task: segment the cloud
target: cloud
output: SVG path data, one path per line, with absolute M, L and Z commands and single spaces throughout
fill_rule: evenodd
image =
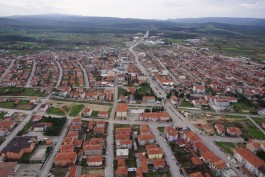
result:
M 91 16 L 107 16 L 129 18 L 137 18 L 160 19 L 174 18 L 197 17 L 256 17 L 265 18 L 265 2 L 262 0 L 184 0 L 122 0 L 52 0 L 13 0 L 9 1 L 4 1 L 0 2 L 0 16 L 23 15 L 58 13 Z

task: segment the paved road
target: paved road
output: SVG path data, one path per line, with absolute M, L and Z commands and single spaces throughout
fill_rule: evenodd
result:
M 153 126 L 153 124 L 149 124 L 149 126 L 156 138 L 157 142 L 160 146 L 164 152 L 165 154 L 165 158 L 170 168 L 169 169 L 172 177 L 177 177 L 184 176 L 180 174 L 180 170 L 178 164 L 177 166 L 177 162 L 175 158 L 173 160 L 172 157 L 174 157 L 174 154 L 173 154 L 171 149 L 167 142 L 164 140 L 166 139 L 161 136 L 160 137 L 160 133 L 156 126 Z
M 53 51 L 52 53 L 54 56 L 55 61 L 56 59 L 56 63 L 57 65 L 59 70 L 59 74 L 57 82 L 55 87 L 58 88 L 60 86 L 63 75 L 63 70 L 61 65 L 59 61 L 58 60 L 58 55 L 56 55 Z
M 63 70 L 59 61 L 56 61 L 57 65 L 59 69 L 59 76 L 55 87 L 58 88 L 60 86 L 63 75 Z
M 31 87 L 32 86 L 31 83 L 33 77 L 36 69 L 36 62 L 34 58 L 33 60 L 33 64 L 30 76 L 29 77 L 25 86 L 26 87 Z
M 71 123 L 71 120 L 67 119 L 67 121 L 65 125 L 62 130 L 61 134 L 58 138 L 58 142 L 55 145 L 51 153 L 44 164 L 40 172 L 39 177 L 48 177 L 46 176 L 50 173 L 49 172 L 53 165 L 55 157 L 54 155 L 59 151 L 60 147 L 63 142 L 63 140 L 67 133 Z
M 118 99 L 118 86 L 117 77 L 116 77 L 114 85 L 114 89 L 113 104 L 112 110 L 110 116 L 109 123 L 107 131 L 108 135 L 107 138 L 107 145 L 106 150 L 107 148 L 108 153 L 105 160 L 106 162 L 105 172 L 105 176 L 112 177 L 114 176 L 114 170 L 112 166 L 112 165 L 114 162 L 114 148 L 113 146 L 114 142 L 113 133 L 114 123 L 115 113 L 117 105 Z
M 8 73 L 10 69 L 14 64 L 15 59 L 14 61 L 13 59 L 8 67 L 1 76 L 0 78 L 0 82 L 2 82 L 2 80 L 7 73 Z
M 83 72 L 84 79 L 85 83 L 85 87 L 88 88 L 89 88 L 89 84 L 87 72 L 86 70 L 80 62 L 76 60 L 79 65 L 81 68 Z
M 196 132 L 197 128 L 196 128 L 186 119 L 177 111 L 175 109 L 173 105 L 169 102 L 165 102 L 165 106 L 167 110 L 173 121 L 174 126 L 189 127 L 192 131 Z M 166 94 L 163 89 L 159 86 L 157 82 L 152 79 L 148 73 L 139 60 L 138 56 L 134 50 L 133 52 L 133 48 L 137 45 L 143 41 L 143 38 L 140 40 L 128 50 L 134 54 L 136 61 L 136 63 L 143 73 L 147 75 L 147 78 L 149 82 L 151 87 L 157 95 L 163 98 L 166 98 Z M 229 161 L 226 155 L 206 136 L 198 134 L 202 140 L 205 145 L 210 149 L 223 160 L 232 167 L 233 170 L 240 176 L 244 176 L 240 171 L 236 169 L 235 165 Z

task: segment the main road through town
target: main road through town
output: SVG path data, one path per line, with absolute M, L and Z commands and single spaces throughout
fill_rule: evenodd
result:
M 162 88 L 156 81 L 151 78 L 150 73 L 148 73 L 146 69 L 139 60 L 138 55 L 133 49 L 138 45 L 143 42 L 144 38 L 144 37 L 134 44 L 129 48 L 130 52 L 135 56 L 136 63 L 142 72 L 146 75 L 151 87 L 156 94 L 160 97 L 164 98 L 166 100 L 166 94 L 164 90 Z M 189 127 L 192 131 L 196 132 L 198 130 L 193 125 L 176 110 L 172 104 L 168 101 L 165 101 L 165 107 L 167 111 L 172 119 L 174 126 Z M 223 152 L 215 145 L 209 137 L 201 134 L 197 134 L 202 140 L 203 143 L 225 162 L 236 172 L 238 176 L 247 176 L 243 174 L 237 169 L 236 168 L 235 164 L 231 162 Z M 182 176 L 177 174 L 176 174 L 172 174 L 172 176 Z

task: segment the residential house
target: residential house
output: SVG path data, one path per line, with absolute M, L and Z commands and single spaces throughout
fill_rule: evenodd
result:
M 143 135 L 138 135 L 138 141 L 139 145 L 153 144 L 155 141 L 155 136 L 152 134 L 141 134 Z
M 103 151 L 103 145 L 101 144 L 91 145 L 93 144 L 89 144 L 87 145 L 83 145 L 84 154 L 87 155 L 102 155 Z
M 131 149 L 132 147 L 132 140 L 128 139 L 124 139 L 126 140 L 120 140 L 116 145 L 118 150 L 119 149 Z
M 155 158 L 157 159 L 153 159 L 153 161 L 154 169 L 158 170 L 159 169 L 164 169 L 166 164 L 165 159 L 163 158 Z
M 224 125 L 220 124 L 215 124 L 215 126 L 214 126 L 219 136 L 225 136 L 225 129 Z
M 126 118 L 127 117 L 128 105 L 127 103 L 118 103 L 116 110 L 116 116 L 119 117 Z
M 242 132 L 239 128 L 235 127 L 229 127 L 229 129 L 228 127 L 226 131 L 227 133 L 227 134 L 231 136 L 235 136 L 238 137 L 242 135 Z
M 42 123 L 38 123 L 33 125 L 34 129 L 34 131 L 40 132 L 44 132 L 47 128 L 52 126 L 52 123 L 48 122 L 40 122 Z
M 57 154 L 55 158 L 55 166 L 62 167 L 70 166 L 75 164 L 77 159 L 77 154 L 74 152 L 61 152 L 57 153 Z
M 195 85 L 197 86 L 193 86 L 193 92 L 199 94 L 204 94 L 205 92 L 205 86 L 203 85 Z
M 88 156 L 87 159 L 87 163 L 89 167 L 101 166 L 103 163 L 103 156 L 101 155 L 96 155 L 94 156 Z
M 170 120 L 170 116 L 169 116 L 168 112 L 146 112 L 139 115 L 140 120 L 149 121 L 157 122 L 159 121 L 163 121 L 165 122 Z
M 143 102 L 146 103 L 155 103 L 156 101 L 155 96 L 143 96 Z
M 128 175 L 128 167 L 126 166 L 119 166 L 116 171 L 115 176 L 116 177 L 127 177 Z
M 249 172 L 257 176 L 261 175 L 260 174 L 259 168 L 265 165 L 265 162 L 255 155 L 250 151 L 248 149 L 241 147 L 239 147 L 235 149 L 235 153 L 234 156 Z
M 252 140 L 249 140 L 246 145 L 246 148 L 253 153 L 255 153 L 260 150 L 260 143 L 256 142 Z
M 164 129 L 164 131 L 166 135 L 166 137 L 169 142 L 176 141 L 178 138 L 178 134 L 176 130 L 171 126 L 167 127 Z
M 101 118 L 108 118 L 109 114 L 107 111 L 100 111 L 97 116 Z

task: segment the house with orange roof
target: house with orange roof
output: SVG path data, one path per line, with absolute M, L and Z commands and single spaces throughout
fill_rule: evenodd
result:
M 130 139 L 130 134 L 116 134 L 115 137 L 115 143 L 118 144 L 120 144 L 118 143 L 122 140 L 125 140 Z
M 118 166 L 118 167 L 115 173 L 115 177 L 127 177 L 128 175 L 128 167 L 126 166 Z
M 235 127 L 228 127 L 226 131 L 228 135 L 233 136 L 234 136 L 238 137 L 242 135 L 242 132 L 239 128 Z
M 143 174 L 142 167 L 138 167 L 136 171 L 136 177 L 143 177 Z
M 130 127 L 126 127 L 124 128 L 116 128 L 115 134 L 117 135 L 118 134 L 131 134 L 132 130 L 132 128 Z
M 118 158 L 120 159 L 117 159 L 117 166 L 126 166 L 126 160 L 122 158 Z
M 103 156 L 101 155 L 95 155 L 93 156 L 88 156 L 87 158 L 87 162 L 88 166 L 93 167 L 97 166 L 101 166 L 103 163 Z
M 74 152 L 61 152 L 57 153 L 57 154 L 55 158 L 55 166 L 62 167 L 73 165 L 76 163 L 77 158 L 77 154 Z
M 150 134 L 151 132 L 151 131 L 148 125 L 144 124 L 141 124 L 140 127 L 140 134 Z
M 154 169 L 158 170 L 159 169 L 164 169 L 166 164 L 165 159 L 163 158 L 159 158 L 161 159 L 153 159 L 153 161 Z
M 132 147 L 132 140 L 128 139 L 124 140 L 120 140 L 116 145 L 117 149 L 131 149 Z
M 194 166 L 198 166 L 203 164 L 203 161 L 198 157 L 193 157 L 192 156 L 191 161 Z
M 0 121 L 0 128 L 7 128 L 5 129 L 11 130 L 15 127 L 16 123 L 15 121 L 7 120 L 3 120 L 5 121 Z
M 93 132 L 95 135 L 104 134 L 105 133 L 105 129 L 102 127 L 94 127 Z
M 79 169 L 83 167 L 80 166 L 74 165 L 70 167 L 68 172 L 68 176 L 66 177 L 79 177 L 77 176 L 81 175 L 81 169 Z
M 84 154 L 87 155 L 99 155 L 103 153 L 103 145 L 101 144 L 92 145 L 94 144 L 87 144 L 89 145 L 85 145 L 83 146 Z
M 67 137 L 73 137 L 74 139 L 78 139 L 79 133 L 78 131 L 69 131 L 67 135 Z
M 220 124 L 215 124 L 215 126 L 214 126 L 219 136 L 225 136 L 225 129 L 224 125 Z
M 143 135 L 138 135 L 138 141 L 139 145 L 153 144 L 155 141 L 155 136 L 152 134 L 141 134 Z
M 143 98 L 142 98 L 144 103 L 155 103 L 156 101 L 156 100 L 155 96 L 143 96 Z
M 81 125 L 82 123 L 82 122 L 81 118 L 74 118 L 73 120 L 72 118 L 71 124 L 75 125 L 78 124 L 76 125 Z
M 258 169 L 265 165 L 265 162 L 255 155 L 250 151 L 248 149 L 241 147 L 239 147 L 235 149 L 235 153 L 234 156 L 238 161 L 241 164 L 251 173 L 257 175 L 255 176 L 259 176 L 261 173 Z
M 106 123 L 105 121 L 95 121 L 96 127 L 99 127 L 104 128 Z
M 43 116 L 42 115 L 38 115 L 38 114 L 34 116 L 32 120 L 34 122 L 40 121 L 41 120 Z
M 82 116 L 85 117 L 90 117 L 92 113 L 92 109 L 90 108 L 85 107 L 82 112 Z
M 77 125 L 72 124 L 74 125 L 71 125 L 69 130 L 72 131 L 81 131 L 81 127 L 82 129 L 81 125 L 75 124 Z
M 109 114 L 107 111 L 99 111 L 98 115 L 96 116 L 103 118 L 108 118 Z
M 190 174 L 189 177 L 204 177 L 202 173 L 200 172 L 197 172 Z
M 191 131 L 184 131 L 183 134 L 183 139 L 184 139 L 189 142 L 193 144 L 197 143 L 197 142 L 201 141 L 201 140 L 197 134 Z
M 76 147 L 72 144 L 70 145 L 61 145 L 60 150 L 60 152 L 74 152 L 74 147 Z
M 128 108 L 128 104 L 126 103 L 118 103 L 117 107 L 116 108 L 116 117 L 120 117 L 125 118 L 127 117 Z
M 159 147 L 155 147 L 157 148 L 153 148 L 147 149 L 147 155 L 149 159 L 159 159 L 163 158 L 164 154 L 163 150 Z
M 193 92 L 199 94 L 204 94 L 205 92 L 205 85 L 196 85 L 194 86 L 193 87 Z
M 256 142 L 253 140 L 249 140 L 246 145 L 246 148 L 252 152 L 253 153 L 255 153 L 260 150 L 260 143 Z
M 150 121 L 157 122 L 162 121 L 167 122 L 165 121 L 170 121 L 170 117 L 168 113 L 169 112 L 143 112 L 145 113 L 141 113 L 139 116 L 139 119 L 145 121 Z
M 169 126 L 165 128 L 164 131 L 166 135 L 167 140 L 170 142 L 176 141 L 178 138 L 178 134 L 176 130 L 171 126 Z

